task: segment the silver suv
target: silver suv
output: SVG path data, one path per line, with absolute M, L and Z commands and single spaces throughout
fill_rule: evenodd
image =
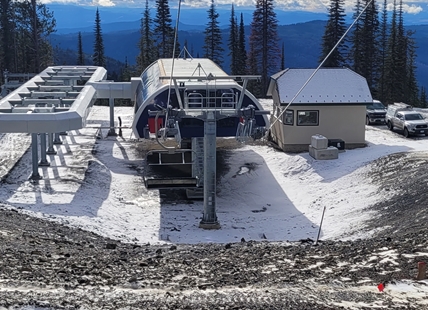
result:
M 395 128 L 402 130 L 405 137 L 409 137 L 410 135 L 414 135 L 421 134 L 428 135 L 428 123 L 421 114 L 413 110 L 411 106 L 401 103 L 395 103 L 388 106 L 386 117 L 387 126 L 391 131 Z

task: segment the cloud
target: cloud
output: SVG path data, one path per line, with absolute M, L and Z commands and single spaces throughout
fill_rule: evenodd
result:
M 91 5 L 96 6 L 100 6 L 109 7 L 117 5 L 112 1 L 110 0 L 93 0 L 91 4 Z
M 410 5 L 404 4 L 403 7 L 404 12 L 411 14 L 417 14 L 424 10 L 423 9 L 421 6 L 418 6 L 414 4 Z
M 327 13 L 331 2 L 331 0 L 274 0 L 275 7 L 280 10 L 304 11 L 313 12 L 322 12 Z M 126 0 L 39 0 L 43 3 L 53 3 L 74 4 L 110 7 L 114 6 L 123 7 L 144 7 L 144 1 Z M 247 8 L 251 9 L 255 7 L 255 0 L 215 0 L 215 5 L 219 7 L 230 7 L 232 3 L 234 4 L 237 9 L 242 8 Z M 423 11 L 422 4 L 427 4 L 428 0 L 414 0 L 412 1 L 404 1 L 403 6 L 404 13 L 417 14 Z M 182 0 L 182 7 L 207 8 L 211 5 L 211 0 Z M 355 0 L 344 0 L 344 6 L 346 13 L 353 13 L 355 6 Z M 169 2 L 170 8 L 177 8 L 179 0 L 171 0 Z M 391 11 L 393 4 L 393 0 L 387 0 L 388 4 L 388 10 Z M 383 1 L 377 0 L 379 7 L 383 6 Z M 154 5 L 154 0 L 149 2 L 151 6 Z

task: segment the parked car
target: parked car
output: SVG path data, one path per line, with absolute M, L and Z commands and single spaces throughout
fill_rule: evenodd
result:
M 373 102 L 366 105 L 366 125 L 375 124 L 384 124 L 386 123 L 385 116 L 386 118 L 387 108 L 378 100 L 373 100 Z
M 407 139 L 410 135 L 414 135 L 421 134 L 428 135 L 428 123 L 423 116 L 419 113 L 413 110 L 412 106 L 402 103 L 395 103 L 388 106 L 386 117 L 387 126 L 391 131 L 395 128 L 402 130 L 403 134 Z

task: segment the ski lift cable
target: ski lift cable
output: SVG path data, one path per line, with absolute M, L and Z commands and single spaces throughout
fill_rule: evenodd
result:
M 368 7 L 373 1 L 374 0 L 370 0 L 367 4 L 355 19 L 332 49 L 315 70 L 295 95 L 290 101 L 285 108 L 278 116 L 269 127 L 270 131 L 277 121 L 286 111 L 289 107 L 300 94 L 307 85 L 323 65 L 328 58 L 334 51 L 339 45 L 348 33 L 359 19 Z
M 174 43 L 173 48 L 172 63 L 169 84 L 167 102 L 167 106 L 165 118 L 165 126 L 167 125 L 166 122 L 168 118 L 168 108 L 170 100 L 171 94 L 172 83 L 174 70 L 175 59 L 176 41 L 177 43 L 178 29 L 179 21 L 181 9 L 181 0 L 179 0 L 178 9 L 177 14 L 175 31 L 174 36 Z M 177 149 L 174 147 L 168 147 L 162 144 L 162 143 L 158 138 L 157 122 L 160 112 L 156 114 L 155 121 L 155 138 L 158 144 L 162 147 L 167 150 L 172 150 Z M 166 129 L 165 127 L 164 134 L 165 135 L 166 133 Z M 175 94 L 178 95 L 180 94 Z

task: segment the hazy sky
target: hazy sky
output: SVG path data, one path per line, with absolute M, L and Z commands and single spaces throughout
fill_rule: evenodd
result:
M 299 10 L 315 12 L 325 12 L 331 0 L 275 0 L 276 8 L 284 10 Z M 76 4 L 102 6 L 133 6 L 144 7 L 145 0 L 81 0 L 40 0 L 44 3 L 55 3 Z M 405 12 L 413 14 L 416 14 L 428 8 L 428 0 L 421 0 L 407 1 L 403 0 L 404 5 L 403 7 Z M 230 6 L 232 2 L 238 7 L 246 7 L 250 8 L 254 7 L 255 0 L 215 0 L 215 4 L 218 6 L 225 5 Z M 202 7 L 208 8 L 212 0 L 182 0 L 182 7 Z M 351 10 L 355 6 L 356 0 L 345 0 L 347 10 Z M 171 8 L 177 7 L 178 3 L 178 0 L 171 0 L 169 3 Z M 392 7 L 393 0 L 387 0 L 390 8 Z M 376 0 L 379 5 L 383 5 L 383 0 Z M 155 0 L 149 0 L 149 2 L 154 6 Z

